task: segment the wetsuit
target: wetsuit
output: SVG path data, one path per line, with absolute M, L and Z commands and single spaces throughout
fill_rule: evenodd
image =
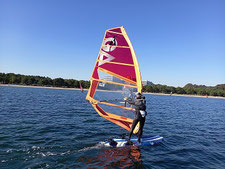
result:
M 139 97 L 138 99 L 137 97 L 135 101 L 132 101 L 128 100 L 128 103 L 135 106 L 135 117 L 133 121 L 129 136 L 128 140 L 130 140 L 131 137 L 133 133 L 133 131 L 138 123 L 139 121 L 140 123 L 140 127 L 138 133 L 138 141 L 139 143 L 143 132 L 143 129 L 145 121 L 145 116 L 147 115 L 146 110 L 146 102 L 145 97 Z M 144 118 L 141 114 L 140 111 L 144 111 L 145 113 Z

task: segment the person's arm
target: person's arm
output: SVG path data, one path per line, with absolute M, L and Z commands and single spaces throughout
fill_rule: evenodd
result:
M 135 102 L 133 101 L 128 99 L 127 102 L 131 105 L 135 105 Z

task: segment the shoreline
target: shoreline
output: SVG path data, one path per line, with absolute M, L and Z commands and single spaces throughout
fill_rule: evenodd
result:
M 51 89 L 57 89 L 66 90 L 64 89 L 69 90 L 82 90 L 79 88 L 71 88 L 57 87 L 43 86 L 36 86 L 26 85 L 22 85 L 8 84 L 0 84 L 0 86 L 3 86 L 16 87 L 31 88 L 36 88 Z M 89 90 L 87 89 L 82 89 L 85 90 Z
M 36 88 L 51 89 L 69 90 L 81 90 L 80 88 L 70 88 L 58 87 L 38 86 L 23 85 L 7 84 L 0 84 L 0 86 L 18 87 L 31 88 Z M 172 94 L 171 96 L 176 96 L 191 97 L 209 98 L 224 99 L 225 99 L 225 97 L 215 96 L 207 96 L 209 97 L 199 95 L 195 95 L 179 94 Z M 171 94 L 158 93 L 144 92 L 143 94 L 159 95 L 163 95 L 170 96 L 170 95 Z M 82 90 L 87 91 L 89 89 L 84 89 Z M 97 90 L 100 91 L 106 91 L 104 90 Z
M 209 97 L 199 95 L 195 95 L 181 94 L 172 94 L 171 96 L 175 96 L 189 97 L 193 97 L 208 98 L 212 98 L 221 99 L 225 99 L 225 97 L 215 96 L 207 96 Z M 158 93 L 144 92 L 144 94 L 160 95 L 165 95 L 169 96 L 171 95 L 169 94 L 162 93 Z

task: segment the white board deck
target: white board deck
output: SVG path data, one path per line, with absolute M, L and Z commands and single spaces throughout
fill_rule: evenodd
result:
M 104 146 L 109 147 L 118 147 L 135 146 L 143 146 L 141 145 L 148 146 L 152 146 L 159 143 L 160 142 L 162 142 L 163 138 L 164 137 L 158 136 L 143 136 L 141 140 L 141 142 L 140 144 L 137 140 L 137 138 L 132 138 L 130 141 L 134 144 L 130 145 L 126 145 L 127 141 L 126 139 L 113 139 L 113 141 L 115 141 L 113 145 L 111 141 L 107 141 L 103 143 Z

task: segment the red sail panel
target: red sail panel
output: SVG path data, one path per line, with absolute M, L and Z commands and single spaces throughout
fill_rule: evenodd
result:
M 110 75 L 118 76 L 120 79 L 120 75 L 124 79 L 128 79 L 134 81 L 132 82 L 136 82 L 136 76 L 133 58 L 132 55 L 131 50 L 123 34 L 112 33 L 110 32 L 106 32 L 103 42 L 103 44 L 99 54 L 98 59 L 99 61 L 97 66 L 111 72 L 112 74 Z M 114 63 L 119 63 L 117 64 Z
M 105 118 L 112 122 L 116 124 L 129 131 L 131 127 L 132 123 L 133 122 L 127 122 L 122 120 L 118 120 L 111 118 Z
M 116 42 L 115 40 L 115 43 L 117 43 L 113 45 L 118 46 L 122 46 L 129 47 L 129 46 L 125 38 L 124 39 L 124 35 L 110 32 L 107 32 L 104 39 L 103 43 L 106 45 L 110 43 L 112 39 L 113 41 L 115 37 Z
M 100 66 L 98 67 L 100 67 L 111 72 L 123 77 L 124 78 L 129 80 L 133 80 L 131 81 L 136 82 L 136 78 L 135 69 L 133 66 L 129 66 L 114 64 L 109 63 L 105 63 Z
M 114 31 L 112 32 L 122 33 L 121 29 L 119 28 L 115 28 L 107 30 L 110 31 Z
M 110 113 L 105 112 L 99 105 L 93 105 L 96 109 L 100 116 L 102 116 L 112 122 L 118 125 L 127 130 L 131 130 L 130 129 L 132 125 L 133 120 L 128 118 L 122 117 L 123 116 L 112 115 L 115 117 L 112 117 Z M 121 119 L 118 119 L 119 118 Z
M 96 90 L 99 83 L 98 81 L 94 80 L 92 80 L 91 83 L 88 94 L 91 98 L 93 98 Z M 94 68 L 92 75 L 92 78 L 99 79 L 99 76 L 97 68 L 98 68 L 96 65 L 97 65 L 97 61 L 96 64 Z
M 96 65 L 99 63 L 96 63 L 93 73 L 92 72 L 92 77 L 96 79 L 99 79 L 99 75 L 97 69 L 98 67 Z
M 100 49 L 103 49 L 101 50 L 105 52 L 101 52 L 99 56 L 99 60 L 102 56 L 101 55 L 105 56 L 104 57 L 103 60 L 109 58 L 107 57 L 113 56 L 113 58 L 109 61 L 115 62 L 129 64 L 133 65 L 134 64 L 131 53 L 129 48 L 121 48 L 117 47 L 116 49 L 109 52 L 106 52 L 104 49 L 107 47 L 105 46 L 104 46 Z
M 90 97 L 92 97 L 93 98 L 97 87 L 99 82 L 95 80 L 93 80 L 90 87 L 89 92 L 90 90 Z
M 80 82 L 80 89 L 83 94 L 83 88 Z
M 99 105 L 95 105 L 96 108 L 99 112 L 100 113 L 105 116 L 109 116 L 108 115 Z

